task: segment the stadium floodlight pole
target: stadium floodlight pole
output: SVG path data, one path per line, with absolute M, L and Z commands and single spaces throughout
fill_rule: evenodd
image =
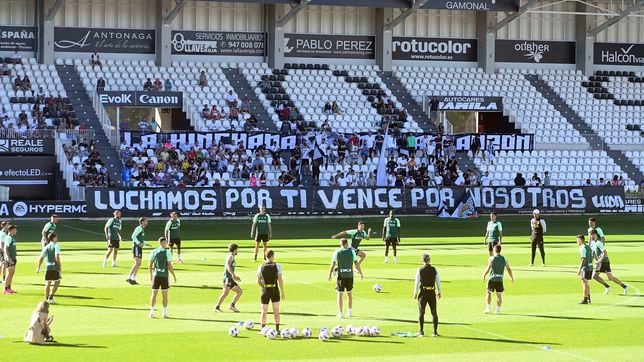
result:
M 312 0 L 301 0 L 299 4 L 292 6 L 288 13 L 286 14 L 276 22 L 276 27 L 281 28 L 282 28 L 299 12 L 307 8 L 309 4 Z
M 499 30 L 507 25 L 522 15 L 527 12 L 534 6 L 537 4 L 538 0 L 530 0 L 518 10 L 518 12 L 511 14 L 489 28 L 489 33 L 495 33 Z
M 47 14 L 45 18 L 45 21 L 52 21 L 60 8 L 64 2 L 64 0 L 56 0 L 52 7 Z
M 187 4 L 188 0 L 175 0 L 175 6 L 171 11 L 163 20 L 164 25 L 170 25 L 174 19 L 186 4 Z
M 409 16 L 417 12 L 417 10 L 426 4 L 429 0 L 416 0 L 411 7 L 405 10 L 399 15 L 390 22 L 385 25 L 384 28 L 385 31 L 392 31 L 395 27 L 401 23 Z
M 618 15 L 610 18 L 605 22 L 592 29 L 587 32 L 587 37 L 593 37 L 625 18 L 634 13 L 638 12 L 644 4 L 644 0 L 635 0 L 633 4 L 624 10 Z

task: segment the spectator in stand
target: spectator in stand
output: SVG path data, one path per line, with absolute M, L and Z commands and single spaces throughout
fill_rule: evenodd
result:
M 333 111 L 331 103 L 327 101 L 324 106 L 323 108 L 323 112 L 325 115 L 329 115 L 333 114 Z
M 141 119 L 138 123 L 139 131 L 143 133 L 151 131 L 150 130 L 150 124 L 147 120 L 143 119 Z
M 143 90 L 146 91 L 151 91 L 153 88 L 152 82 L 150 78 L 147 78 L 147 79 L 143 86 Z
M 340 115 L 342 114 L 342 111 L 340 107 L 335 100 L 332 103 L 332 108 L 333 114 Z
M 164 85 L 164 90 L 169 92 L 173 90 L 173 84 L 172 82 L 169 78 L 165 80 Z
M 162 91 L 162 83 L 158 77 L 154 82 L 153 85 L 153 91 Z
M 202 118 L 206 119 L 210 119 L 211 117 L 211 112 L 207 105 L 205 104 L 204 103 L 202 110 L 201 109 L 201 114 Z
M 473 140 L 470 147 L 472 154 L 472 158 L 475 159 L 481 148 L 481 140 L 479 135 L 476 135 Z
M 250 174 L 249 181 L 249 186 L 252 187 L 258 187 L 258 178 L 257 178 L 255 173 L 254 172 Z
M 14 91 L 18 91 L 23 89 L 23 84 L 20 75 L 16 75 L 16 77 L 13 83 L 13 89 Z
M 543 185 L 544 187 L 548 187 L 551 186 L 551 179 L 548 171 L 545 171 L 544 174 Z
M 438 113 L 439 102 L 436 97 L 432 97 L 432 98 L 430 101 L 430 117 L 431 121 L 435 123 Z
M 436 136 L 434 140 L 434 146 L 435 152 L 434 156 L 436 159 L 440 158 L 444 156 L 443 151 L 443 145 L 444 139 L 443 134 L 439 131 Z
M 530 182 L 530 186 L 536 187 L 541 186 L 541 180 L 535 172 L 531 178 Z
M 46 95 L 45 91 L 43 90 L 42 86 L 39 86 L 35 98 L 37 107 L 38 106 L 40 106 L 40 104 L 44 103 Z
M 10 76 L 11 74 L 11 72 L 9 68 L 7 63 L 2 62 L 2 64 L 0 64 L 0 76 Z
M 22 60 L 17 47 L 14 52 L 11 56 L 11 62 L 14 64 L 22 64 Z
M 603 177 L 600 177 L 596 185 L 597 186 L 606 186 L 607 184 Z
M 465 179 L 462 173 L 458 172 L 457 171 L 457 176 L 454 181 L 454 186 L 465 186 Z
M 489 186 L 493 186 L 493 183 L 488 171 L 487 170 L 481 178 L 481 186 L 485 186 L 485 187 Z
M 102 92 L 105 90 L 106 84 L 105 79 L 102 77 L 100 77 L 97 82 L 96 87 L 97 92 L 101 93 Z
M 319 186 L 320 184 L 320 162 L 319 160 L 315 160 L 313 161 L 312 170 L 312 175 L 314 182 L 315 186 Z
M 487 147 L 485 151 L 485 154 L 484 161 L 486 156 L 488 160 L 489 160 L 491 165 L 493 165 L 496 159 L 495 160 L 495 156 L 496 150 L 495 152 L 495 147 L 492 140 L 488 141 Z
M 587 178 L 584 184 L 584 186 L 593 186 L 592 182 L 590 178 Z
M 91 60 L 92 70 L 94 70 L 95 66 L 99 66 L 99 69 L 102 69 L 102 60 L 101 62 L 100 57 L 95 51 L 91 56 Z
M 625 181 L 623 177 L 624 176 L 619 176 L 619 186 L 623 186 L 621 187 L 625 186 Z
M 202 88 L 208 86 L 208 78 L 205 71 L 201 71 L 200 76 L 199 74 L 198 85 Z
M 522 187 L 526 185 L 526 181 L 522 174 L 523 173 L 517 173 L 517 174 L 514 180 L 514 185 L 518 187 Z
M 609 184 L 614 187 L 621 186 L 620 183 L 620 181 L 618 175 L 614 175 Z
M 237 94 L 231 89 L 230 89 L 226 95 L 224 97 L 229 107 L 241 107 L 241 103 L 239 98 Z M 287 108 L 289 107 L 285 107 L 283 108 Z
M 407 135 L 406 142 L 406 147 L 408 151 L 410 156 L 413 157 L 414 153 L 416 149 L 416 136 L 410 133 Z
M 263 75 L 261 78 L 261 83 L 260 81 L 259 88 L 263 91 L 261 92 L 266 93 L 270 92 L 271 88 L 272 88 L 271 83 L 268 76 L 267 75 Z

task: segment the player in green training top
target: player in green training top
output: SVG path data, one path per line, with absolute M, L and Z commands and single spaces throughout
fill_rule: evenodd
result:
M 177 212 L 170 212 L 170 218 L 166 224 L 164 233 L 166 241 L 169 241 L 170 251 L 172 252 L 175 245 L 177 246 L 177 260 L 179 263 L 183 263 L 181 256 L 181 239 L 180 232 L 181 222 L 179 218 Z
M 338 273 L 336 285 L 336 289 L 338 293 L 337 300 L 339 311 L 337 317 L 342 319 L 343 305 L 343 292 L 347 290 L 347 300 L 348 304 L 347 317 L 352 317 L 352 307 L 353 303 L 352 292 L 354 281 L 354 275 L 353 268 L 354 264 L 362 279 L 363 276 L 357 256 L 353 248 L 351 248 L 347 239 L 342 237 L 339 249 L 335 251 L 333 255 L 328 277 L 329 281 L 332 279 L 332 274 L 337 266 Z
M 104 269 L 111 254 L 113 258 L 112 263 L 112 267 L 117 267 L 117 258 L 118 250 L 120 247 L 120 242 L 122 241 L 121 232 L 122 227 L 121 214 L 120 210 L 115 210 L 113 213 L 113 217 L 108 220 L 105 225 L 104 228 L 105 239 L 107 240 L 107 251 L 105 255 L 103 263 Z
M 222 293 L 218 300 L 217 304 L 214 310 L 216 312 L 222 312 L 220 307 L 226 297 L 227 297 L 231 290 L 235 292 L 236 294 L 231 304 L 229 309 L 234 312 L 239 312 L 235 305 L 240 298 L 243 292 L 241 288 L 237 283 L 242 281 L 235 273 L 235 258 L 238 253 L 238 245 L 232 242 L 228 247 L 230 254 L 226 257 L 225 264 L 224 278 L 223 280 L 224 284 Z
M 266 212 L 266 206 L 262 205 L 259 209 L 259 213 L 254 216 L 253 218 L 251 230 L 251 239 L 255 239 L 255 248 L 254 261 L 256 261 L 259 247 L 260 240 L 263 244 L 263 259 L 266 260 L 267 246 L 268 242 L 272 237 L 272 228 L 271 217 Z
M 363 221 L 359 221 L 357 229 L 353 229 L 344 231 L 332 236 L 333 239 L 344 238 L 351 238 L 350 246 L 359 258 L 358 264 L 362 264 L 362 263 L 366 257 L 365 253 L 359 249 L 360 244 L 363 239 L 369 240 L 371 235 L 371 227 L 365 232 L 365 225 Z
M 611 266 L 605 244 L 600 238 L 597 230 L 592 230 L 590 238 L 590 247 L 593 253 L 593 256 L 596 261 L 596 267 L 592 277 L 605 287 L 605 294 L 608 294 L 610 290 L 610 286 L 601 278 L 600 274 L 604 272 L 609 280 L 623 287 L 624 295 L 628 294 L 627 286 L 620 280 L 612 274 Z
M 17 257 L 16 240 L 15 236 L 17 232 L 17 227 L 14 225 L 10 225 L 7 230 L 7 236 L 5 237 L 4 248 L 4 253 L 5 263 L 7 270 L 7 276 L 5 282 L 4 294 L 15 294 L 16 292 L 11 287 L 11 286 L 15 272 L 15 268 L 17 261 Z
M 503 300 L 502 296 L 504 289 L 503 283 L 504 271 L 507 269 L 511 282 L 514 282 L 514 278 L 509 264 L 506 258 L 501 255 L 501 245 L 494 245 L 494 255 L 489 258 L 488 265 L 483 276 L 483 280 L 485 281 L 489 272 L 489 279 L 487 280 L 486 307 L 484 313 L 490 313 L 491 309 L 492 292 L 496 292 L 497 300 L 497 306 L 494 314 L 500 314 Z
M 487 224 L 486 231 L 484 238 L 484 242 L 488 247 L 489 255 L 493 257 L 493 252 L 495 245 L 502 245 L 502 226 L 501 222 L 497 221 L 497 216 L 495 212 L 490 212 L 490 220 Z
M 46 246 L 49 241 L 49 235 L 55 232 L 57 226 L 58 220 L 58 215 L 54 214 L 50 216 L 50 221 L 45 224 L 41 232 L 41 239 L 42 247 Z
M 38 263 L 36 272 L 40 273 L 42 263 L 46 260 L 45 287 L 45 300 L 51 304 L 56 304 L 54 300 L 54 296 L 60 284 L 62 269 L 60 257 L 61 252 L 56 232 L 48 235 L 48 243 L 42 250 Z
M 598 226 L 597 225 L 596 218 L 592 217 L 588 219 L 588 238 L 590 241 L 591 235 L 591 233 L 593 230 L 597 231 L 598 237 L 598 239 L 602 241 L 605 245 L 606 242 L 604 233 L 602 228 Z
M 592 278 L 593 268 L 593 262 L 592 251 L 589 245 L 585 241 L 584 235 L 579 234 L 581 235 L 577 235 L 577 244 L 578 244 L 581 262 L 578 270 L 578 274 L 581 278 L 583 294 L 584 298 L 579 304 L 591 304 L 590 291 L 590 287 L 589 282 Z
M 8 234 L 8 229 L 11 225 L 8 220 L 3 220 L 0 224 L 0 280 L 0 284 L 4 283 L 5 277 L 6 277 L 7 269 L 5 263 L 4 246 L 5 240 Z
M 135 229 L 132 235 L 132 239 L 133 245 L 132 250 L 133 252 L 134 264 L 131 269 L 130 273 L 126 281 L 127 282 L 132 285 L 136 285 L 140 284 L 136 281 L 136 276 L 140 267 L 142 258 L 143 250 L 144 245 L 151 246 L 149 243 L 145 243 L 144 239 L 145 235 L 145 229 L 148 224 L 148 220 L 145 216 L 138 219 L 139 225 Z
M 160 246 L 151 252 L 148 268 L 150 276 L 150 281 L 152 285 L 152 293 L 150 301 L 150 312 L 149 317 L 154 318 L 155 305 L 159 289 L 161 289 L 162 297 L 163 312 L 162 317 L 167 319 L 168 295 L 168 291 L 170 287 L 169 278 L 169 273 L 172 274 L 175 284 L 177 280 L 172 263 L 172 255 L 170 250 L 168 250 L 168 244 L 166 238 L 162 237 L 158 241 Z
M 393 250 L 393 263 L 396 264 L 397 262 L 396 258 L 397 256 L 397 246 L 400 242 L 400 231 L 401 227 L 400 220 L 394 216 L 394 210 L 390 210 L 389 217 L 385 218 L 383 226 L 382 237 L 385 244 L 385 255 L 384 264 L 388 263 L 389 246 L 391 246 Z

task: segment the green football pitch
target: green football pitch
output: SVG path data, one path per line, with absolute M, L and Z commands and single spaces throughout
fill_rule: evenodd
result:
M 161 319 L 158 305 L 156 319 L 148 319 L 150 289 L 144 269 L 139 273 L 139 287 L 125 283 L 132 261 L 129 241 L 122 243 L 118 268 L 103 268 L 102 221 L 61 220 L 58 229 L 62 251 L 63 280 L 50 314 L 55 315 L 52 332 L 58 343 L 37 347 L 22 342 L 33 309 L 43 297 L 43 274 L 35 274 L 38 251 L 38 233 L 44 222 L 19 222 L 17 271 L 13 287 L 19 294 L 0 296 L 0 361 L 111 361 L 286 360 L 290 359 L 347 360 L 476 360 L 495 358 L 499 360 L 644 360 L 644 298 L 639 290 L 644 290 L 644 218 L 640 215 L 599 215 L 599 224 L 605 233 L 614 274 L 631 287 L 626 297 L 615 284 L 607 296 L 599 283 L 591 282 L 592 305 L 577 305 L 583 296 L 576 270 L 580 259 L 574 236 L 586 232 L 586 216 L 546 216 L 548 231 L 546 238 L 547 266 L 529 267 L 529 216 L 500 217 L 504 227 L 504 253 L 513 268 L 516 282 L 507 281 L 502 315 L 484 315 L 485 283 L 481 277 L 488 258 L 482 236 L 487 218 L 463 220 L 443 220 L 432 217 L 400 217 L 403 228 L 397 264 L 384 264 L 381 238 L 382 218 L 364 219 L 379 235 L 361 245 L 367 254 L 364 280 L 355 280 L 353 318 L 337 319 L 335 284 L 327 280 L 330 258 L 338 243 L 330 238 L 334 233 L 355 227 L 357 218 L 309 219 L 273 218 L 274 238 L 270 245 L 276 252 L 276 261 L 282 264 L 287 296 L 282 305 L 282 327 L 313 328 L 315 338 L 319 328 L 339 325 L 380 326 L 380 337 L 343 336 L 324 342 L 317 339 L 269 340 L 258 334 L 258 328 L 246 330 L 241 326 L 238 338 L 229 337 L 228 329 L 247 319 L 259 324 L 259 289 L 256 282 L 249 220 L 182 220 L 185 264 L 175 264 L 178 281 L 170 290 L 169 319 Z M 443 297 L 438 303 L 440 337 L 413 338 L 392 336 L 393 332 L 418 332 L 417 307 L 413 297 L 413 280 L 422 252 L 429 252 L 443 282 Z M 228 312 L 229 298 L 221 314 L 212 311 L 220 292 L 226 244 L 233 241 L 241 245 L 236 267 L 245 293 L 238 304 L 241 313 Z M 152 219 L 145 238 L 154 243 L 166 220 Z M 123 237 L 128 240 L 136 222 L 125 220 Z M 426 331 L 431 332 L 431 316 L 428 310 Z M 372 291 L 373 284 L 381 284 L 382 293 Z

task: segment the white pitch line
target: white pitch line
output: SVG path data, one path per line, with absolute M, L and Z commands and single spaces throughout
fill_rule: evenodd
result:
M 81 231 L 92 234 L 97 235 L 105 236 L 103 235 L 105 234 L 81 228 L 74 227 L 66 225 L 60 225 L 63 227 L 76 230 Z

